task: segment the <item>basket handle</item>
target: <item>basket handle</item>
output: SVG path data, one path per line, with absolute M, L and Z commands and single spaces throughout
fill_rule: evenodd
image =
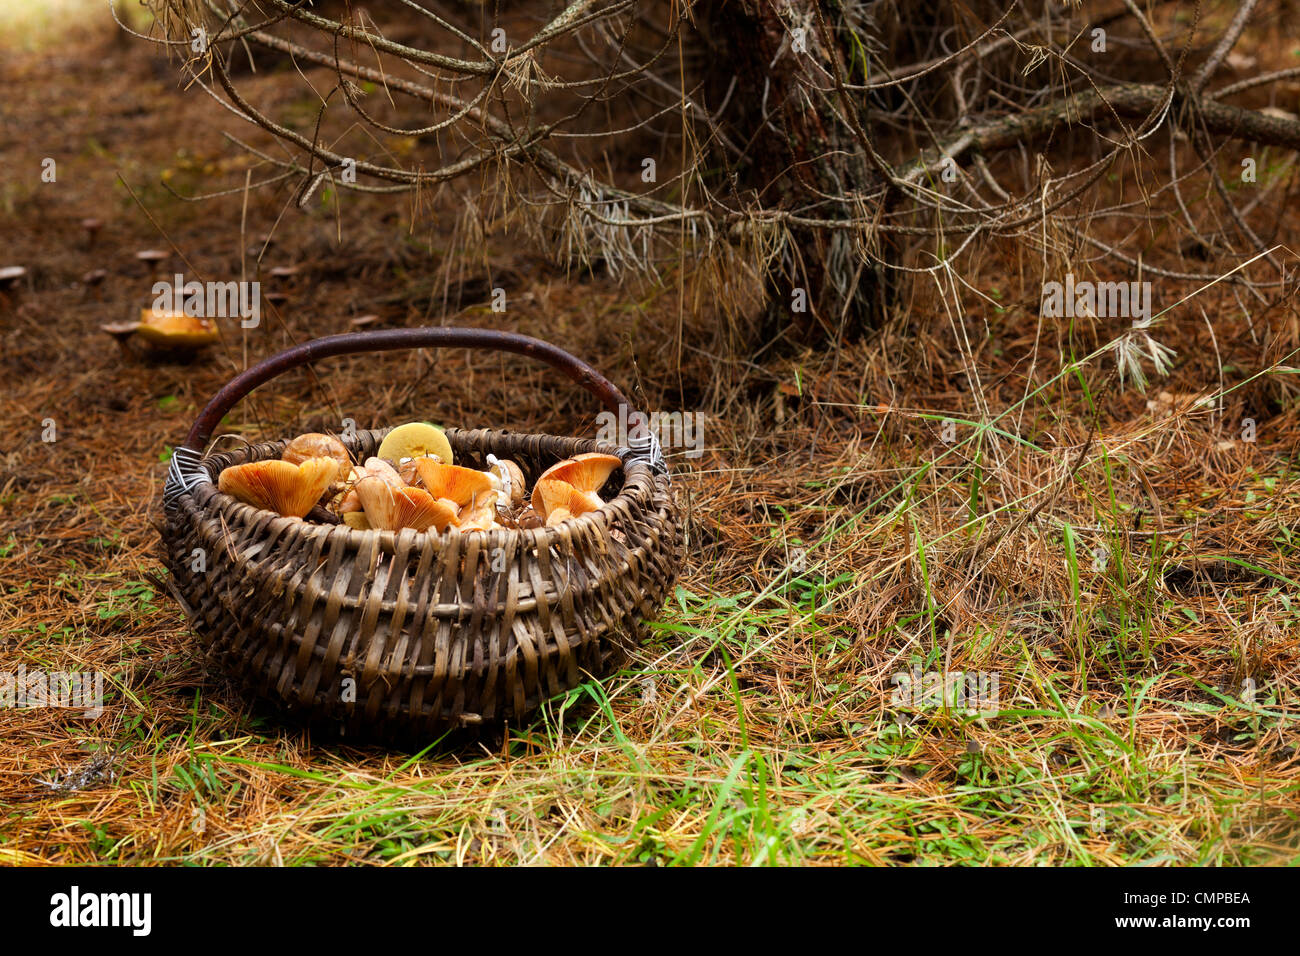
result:
M 487 329 L 456 327 L 420 327 L 373 330 L 332 335 L 294 345 L 244 370 L 218 391 L 199 413 L 183 444 L 174 451 L 163 496 L 166 502 L 209 478 L 199 462 L 213 431 L 231 408 L 257 387 L 286 371 L 337 355 L 431 347 L 488 349 L 530 356 L 553 367 L 597 397 L 606 408 L 617 414 L 624 408 L 629 428 L 628 439 L 633 458 L 647 461 L 657 472 L 666 473 L 660 446 L 644 417 L 618 388 L 588 364 L 551 343 L 517 333 Z

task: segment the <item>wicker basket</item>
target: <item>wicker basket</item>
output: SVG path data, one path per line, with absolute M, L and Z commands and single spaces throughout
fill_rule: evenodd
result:
M 322 338 L 279 354 L 239 375 L 208 404 L 173 461 L 164 495 L 163 550 L 177 596 L 215 663 L 252 693 L 310 721 L 330 721 L 352 735 L 428 739 L 449 730 L 519 721 L 546 699 L 606 670 L 644 635 L 645 621 L 657 615 L 676 577 L 681 551 L 681 528 L 667 473 L 652 436 L 645 434 L 626 448 L 590 440 L 483 430 L 447 432 L 457 463 L 483 469 L 487 453 L 517 461 L 531 484 L 547 466 L 578 453 L 596 451 L 617 455 L 624 463 L 604 491 L 606 506 L 551 528 L 465 532 L 363 531 L 290 519 L 246 505 L 218 491 L 214 482 L 222 469 L 241 462 L 278 457 L 284 440 L 201 457 L 214 426 L 242 396 L 279 373 L 330 355 L 427 346 L 486 347 L 531 355 L 563 371 L 633 422 L 639 418 L 619 391 L 591 368 L 551 345 L 524 336 L 473 329 L 423 328 L 374 331 Z M 343 438 L 358 461 L 374 453 L 384 431 L 364 431 Z

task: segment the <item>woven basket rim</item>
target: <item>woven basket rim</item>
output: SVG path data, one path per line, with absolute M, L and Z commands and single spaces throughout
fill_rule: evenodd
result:
M 476 541 L 489 547 L 501 546 L 512 540 L 534 548 L 568 539 L 576 529 L 593 528 L 607 534 L 630 509 L 655 511 L 655 474 L 647 462 L 633 456 L 632 450 L 599 440 L 497 429 L 465 429 L 449 428 L 444 431 L 453 445 L 480 437 L 520 440 L 559 438 L 591 447 L 575 453 L 590 451 L 614 455 L 622 461 L 623 484 L 618 493 L 599 509 L 568 519 L 558 525 L 531 529 L 494 528 L 465 531 L 452 527 L 442 532 L 405 528 L 397 530 L 356 529 L 346 525 L 321 524 L 285 516 L 241 502 L 219 490 L 216 483 L 220 472 L 237 464 L 269 459 L 290 440 L 280 439 L 246 444 L 231 451 L 206 453 L 200 465 L 211 480 L 185 492 L 202 511 L 214 508 L 222 517 L 242 527 L 262 521 L 273 535 L 293 529 L 304 535 L 323 538 L 330 543 L 340 542 L 350 552 L 378 543 L 380 550 L 391 554 L 401 547 L 417 547 L 432 539 L 446 547 L 454 541 L 464 546 Z M 358 429 L 355 434 L 381 437 L 395 426 L 373 429 Z M 219 458 L 231 459 L 217 469 Z

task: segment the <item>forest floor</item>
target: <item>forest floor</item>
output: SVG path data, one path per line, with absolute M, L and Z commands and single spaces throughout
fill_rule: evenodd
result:
M 1015 248 L 994 248 L 975 263 L 960 315 L 920 285 L 874 335 L 836 350 L 788 350 L 751 363 L 722 348 L 717 317 L 676 272 L 631 294 L 599 270 L 569 271 L 512 234 L 488 233 L 468 255 L 452 189 L 415 211 L 408 200 L 321 192 L 301 211 L 286 188 L 243 192 L 249 160 L 220 134 L 251 135 L 144 43 L 121 40 L 102 5 L 68 0 L 25 22 L 0 12 L 0 265 L 25 265 L 29 274 L 0 299 L 0 670 L 103 672 L 108 700 L 97 718 L 57 709 L 0 710 L 0 863 L 501 863 L 1246 864 L 1294 861 L 1300 841 L 1300 604 L 1300 477 L 1295 468 L 1299 323 L 1293 287 L 1242 300 L 1230 287 L 1157 282 L 1158 340 L 1177 351 L 1173 371 L 1143 392 L 1117 380 L 1110 342 L 1125 323 L 1045 320 L 1039 315 L 1040 263 Z M 460 324 L 501 326 L 561 343 L 654 407 L 699 415 L 703 454 L 670 456 L 689 531 L 678 588 L 633 664 L 548 705 L 535 723 L 468 749 L 414 753 L 321 741 L 258 712 L 205 667 L 198 640 L 160 581 L 155 522 L 167 458 L 208 396 L 247 362 L 372 314 L 379 325 Z M 412 353 L 351 358 L 279 380 L 237 410 L 229 429 L 251 438 L 412 420 L 589 436 L 595 416 L 562 380 L 523 361 L 478 355 Z M 189 365 L 126 358 L 99 327 L 148 307 L 155 271 L 257 277 L 286 297 L 262 322 Z M 959 672 L 996 680 L 997 700 L 982 713 L 901 697 L 898 675 Z M 272 71 L 243 79 L 262 98 L 310 113 L 315 104 L 295 74 Z M 134 257 L 149 248 L 176 250 L 159 271 Z M 1297 248 L 1295 205 L 1276 240 Z M 505 314 L 489 307 L 495 287 L 508 290 Z M 194 203 L 175 197 L 225 189 L 229 194 Z M 93 241 L 81 224 L 89 216 L 105 222 Z M 1219 275 L 1236 262 L 1198 262 Z

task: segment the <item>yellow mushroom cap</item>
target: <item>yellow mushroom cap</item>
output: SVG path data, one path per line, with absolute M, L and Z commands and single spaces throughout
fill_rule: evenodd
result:
M 273 511 L 285 516 L 302 518 L 311 510 L 337 476 L 340 464 L 331 458 L 320 457 L 308 459 L 299 464 L 276 460 L 252 462 L 227 468 L 218 477 L 218 489 L 245 503 L 261 509 Z
M 384 530 L 407 528 L 422 531 L 432 527 L 441 533 L 456 517 L 456 511 L 423 490 L 404 486 L 394 487 L 377 479 L 360 482 L 356 487 L 367 520 L 371 527 Z
M 351 468 L 352 461 L 347 449 L 339 439 L 322 433 L 306 433 L 296 437 L 287 443 L 281 454 L 281 460 L 296 464 L 313 457 L 329 457 L 339 462 L 341 471 Z
M 552 480 L 567 483 L 585 496 L 594 505 L 584 510 L 594 510 L 604 503 L 597 493 L 611 475 L 622 463 L 618 457 L 597 453 L 584 453 L 553 465 L 540 476 L 533 492 L 531 502 L 534 509 L 543 515 L 547 513 L 539 492 L 542 482 Z
M 344 524 L 356 530 L 369 530 L 371 527 L 363 511 L 348 512 L 343 514 L 342 519 Z
M 206 318 L 175 312 L 156 312 L 150 309 L 142 309 L 140 324 L 135 333 L 156 347 L 167 348 L 191 348 L 218 342 L 219 335 L 214 324 Z
M 447 465 L 453 463 L 453 453 L 449 442 L 442 430 L 426 422 L 412 422 L 393 428 L 383 439 L 377 452 L 377 456 L 400 465 L 405 459 L 435 456 Z

